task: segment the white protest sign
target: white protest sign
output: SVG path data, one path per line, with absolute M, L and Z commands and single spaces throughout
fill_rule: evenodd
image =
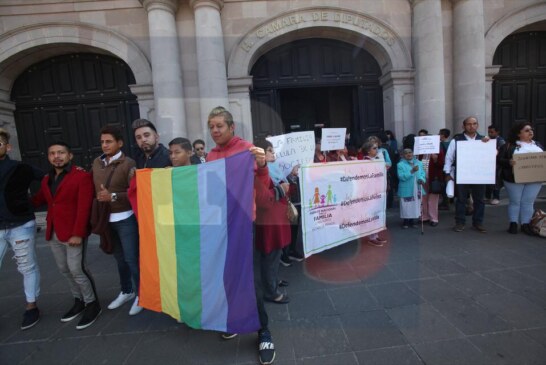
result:
M 275 163 L 279 168 L 284 176 L 286 176 L 291 172 L 293 167 L 297 165 L 302 165 L 308 163 L 313 162 L 315 147 L 315 137 L 313 131 L 307 131 L 303 132 L 295 132 L 278 136 L 268 137 L 267 140 L 272 143 L 276 158 Z
M 451 143 L 457 143 L 456 148 L 456 184 L 495 184 L 496 160 L 496 140 L 491 140 L 486 142 L 478 141 L 459 141 Z
M 414 155 L 433 154 L 438 154 L 440 150 L 440 135 L 431 135 L 429 136 L 416 136 L 415 138 L 414 151 Z
M 384 161 L 376 160 L 366 161 L 336 162 L 332 163 L 303 165 L 299 174 L 300 183 L 304 253 L 305 257 L 335 247 L 344 243 L 385 229 L 386 220 L 386 170 Z
M 340 150 L 344 149 L 345 145 L 346 128 L 322 128 L 321 151 L 331 151 Z

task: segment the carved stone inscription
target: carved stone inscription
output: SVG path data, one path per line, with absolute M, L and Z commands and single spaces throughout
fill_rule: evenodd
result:
M 366 18 L 360 15 L 330 10 L 314 11 L 310 10 L 278 18 L 270 22 L 259 28 L 254 32 L 246 37 L 241 44 L 242 49 L 249 53 L 255 44 L 265 37 L 274 37 L 285 32 L 296 29 L 314 25 L 322 25 L 325 23 L 335 24 L 336 23 L 348 24 L 363 29 L 372 33 L 385 40 L 390 47 L 395 43 L 394 35 L 386 28 L 372 19 Z

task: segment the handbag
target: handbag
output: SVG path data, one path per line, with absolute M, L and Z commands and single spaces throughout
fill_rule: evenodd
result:
M 291 201 L 287 198 L 287 217 L 291 224 L 297 224 L 298 220 L 298 213 L 297 209 Z
M 442 194 L 442 193 L 444 190 L 444 182 L 440 180 L 437 178 L 436 178 L 430 182 L 430 193 L 435 194 Z

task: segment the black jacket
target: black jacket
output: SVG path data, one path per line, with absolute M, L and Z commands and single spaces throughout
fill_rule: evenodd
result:
M 0 229 L 7 229 L 19 226 L 35 219 L 34 210 L 29 200 L 29 190 L 30 184 L 34 181 L 40 181 L 44 175 L 43 172 L 27 164 L 10 159 L 7 155 L 4 160 L 0 160 Z
M 159 145 L 148 158 L 140 149 L 136 148 L 134 154 L 137 169 L 148 168 L 161 168 L 171 166 L 171 162 L 169 156 L 169 151 L 164 145 L 160 144 Z
M 510 163 L 513 157 L 515 151 L 518 145 L 508 142 L 507 142 L 500 147 L 497 157 L 497 164 L 500 169 L 500 178 L 508 182 L 514 183 L 515 181 L 513 170 L 513 168 Z M 543 150 L 545 149 L 539 142 L 535 141 L 536 144 Z

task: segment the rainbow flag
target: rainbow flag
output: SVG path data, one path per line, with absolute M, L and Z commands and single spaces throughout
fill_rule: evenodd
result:
M 254 159 L 248 151 L 223 159 L 203 164 L 174 168 L 137 170 L 136 174 L 140 244 L 140 284 L 139 297 L 140 305 L 151 310 L 165 313 L 193 328 L 214 330 L 232 333 L 250 333 L 260 328 L 258 317 L 253 276 L 252 217 L 253 203 Z

